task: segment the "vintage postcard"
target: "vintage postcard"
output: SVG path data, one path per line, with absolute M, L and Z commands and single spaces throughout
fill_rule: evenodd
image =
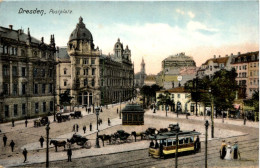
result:
M 110 167 L 163 168 L 167 167 L 184 168 L 220 167 L 259 168 L 259 0 L 203 1 L 86 1 L 58 0 L 54 1 L 0 0 L 0 167 L 86 167 L 97 168 Z

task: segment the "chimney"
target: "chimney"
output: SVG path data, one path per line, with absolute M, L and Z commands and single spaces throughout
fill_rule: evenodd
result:
M 9 25 L 9 29 L 13 30 L 13 25 Z
M 219 55 L 219 59 L 221 56 L 222 55 Z
M 214 55 L 214 59 L 216 59 L 216 55 Z
M 231 56 L 233 56 L 233 53 L 231 53 Z
M 238 52 L 238 55 L 240 55 L 240 52 Z

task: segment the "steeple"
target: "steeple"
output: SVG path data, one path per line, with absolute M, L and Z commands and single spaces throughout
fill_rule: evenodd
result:
M 27 31 L 28 36 L 27 40 L 29 40 L 27 41 L 31 43 L 31 42 L 30 29 L 28 27 L 28 33 Z

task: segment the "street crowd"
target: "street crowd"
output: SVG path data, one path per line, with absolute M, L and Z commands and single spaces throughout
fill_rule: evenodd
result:
M 221 146 L 219 153 L 220 151 L 220 158 L 223 159 L 227 160 L 238 159 L 238 158 L 241 159 L 240 152 L 238 146 L 238 141 L 235 141 L 233 145 L 232 146 L 230 140 L 227 145 L 225 141 L 226 140 L 223 140 Z

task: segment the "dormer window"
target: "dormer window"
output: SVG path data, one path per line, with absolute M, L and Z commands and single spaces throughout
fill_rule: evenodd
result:
M 74 34 L 71 34 L 71 38 L 73 35 Z

